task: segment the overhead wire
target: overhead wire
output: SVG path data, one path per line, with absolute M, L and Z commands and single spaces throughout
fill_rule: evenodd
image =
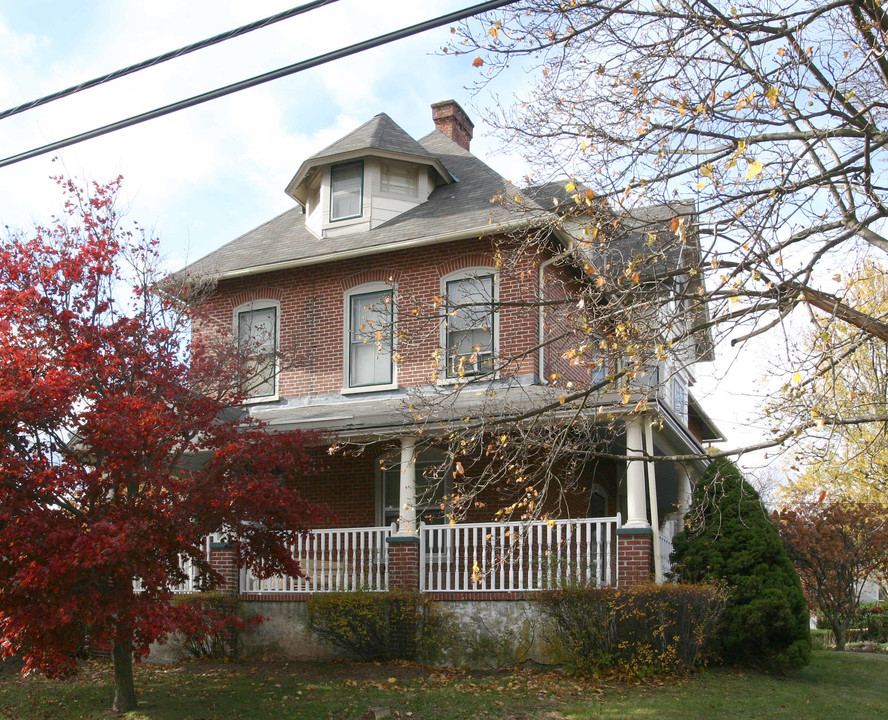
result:
M 490 0 L 363 41 L 241 81 L 173 103 L 57 141 L 0 160 L 0 168 L 67 147 L 154 119 L 277 79 L 393 42 L 432 29 L 517 2 L 519 0 Z
M 101 85 L 162 63 L 234 38 L 339 1 L 340 0 L 312 0 L 304 4 L 211 37 L 162 54 L 93 79 L 78 84 L 0 112 L 0 120 Z

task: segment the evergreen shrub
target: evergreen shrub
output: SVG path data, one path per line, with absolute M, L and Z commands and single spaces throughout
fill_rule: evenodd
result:
M 727 593 L 716 585 L 648 585 L 627 588 L 569 588 L 553 592 L 540 601 L 543 614 L 554 625 L 554 638 L 574 670 L 585 673 L 616 672 L 637 675 L 684 672 L 691 670 L 701 658 L 701 650 L 714 634 L 727 600 Z
M 809 618 L 800 580 L 784 549 L 778 533 L 754 488 L 745 481 L 737 467 L 723 458 L 712 462 L 696 487 L 685 530 L 674 538 L 673 574 L 683 582 L 721 582 L 731 594 L 712 648 L 724 662 L 756 666 L 771 672 L 780 673 L 806 665 L 810 658 Z

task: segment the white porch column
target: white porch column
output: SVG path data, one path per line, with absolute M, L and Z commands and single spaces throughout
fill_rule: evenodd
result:
M 690 474 L 688 468 L 682 464 L 677 464 L 678 484 L 678 516 L 681 521 L 689 510 L 692 498 L 692 491 L 690 479 Z
M 627 461 L 627 519 L 623 527 L 628 528 L 651 528 L 647 518 L 647 507 L 645 489 L 645 462 L 639 459 Z M 626 454 L 630 457 L 638 456 L 640 459 L 643 455 L 643 439 L 645 431 L 646 420 L 641 417 L 637 417 L 628 424 L 626 430 Z
M 650 514 L 653 533 L 653 553 L 655 582 L 662 583 L 664 579 L 663 562 L 659 537 L 660 527 L 660 521 L 657 494 L 655 463 L 647 462 L 647 469 L 648 493 L 650 504 Z M 653 430 L 650 422 L 644 422 L 645 442 L 643 448 L 647 454 L 653 454 Z
M 416 519 L 416 482 L 415 447 L 416 439 L 412 436 L 405 436 L 400 438 L 401 446 L 400 467 L 399 516 L 398 535 L 416 535 L 418 531 Z

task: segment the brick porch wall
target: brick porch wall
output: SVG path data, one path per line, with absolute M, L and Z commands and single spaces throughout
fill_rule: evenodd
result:
M 617 582 L 619 587 L 628 587 L 649 582 L 653 579 L 654 568 L 653 557 L 653 532 L 648 528 L 632 529 L 622 528 L 617 530 L 617 561 L 618 565 L 617 576 Z

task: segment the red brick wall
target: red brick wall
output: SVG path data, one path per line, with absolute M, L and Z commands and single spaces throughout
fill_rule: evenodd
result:
M 384 451 L 380 448 L 378 453 L 371 449 L 360 456 L 328 456 L 325 447 L 316 449 L 317 464 L 310 474 L 291 484 L 307 500 L 328 505 L 336 515 L 333 523 L 327 523 L 324 527 L 370 527 L 376 525 L 375 457 Z
M 618 534 L 618 584 L 622 587 L 626 587 L 650 582 L 653 577 L 653 557 L 652 536 L 648 534 Z
M 434 354 L 440 346 L 440 311 L 434 300 L 441 295 L 441 279 L 449 273 L 476 266 L 495 267 L 497 239 L 474 239 L 287 270 L 222 281 L 212 299 L 207 304 L 208 318 L 199 331 L 231 336 L 234 309 L 243 303 L 259 300 L 277 300 L 281 303 L 280 318 L 281 349 L 286 358 L 280 380 L 280 396 L 288 397 L 339 392 L 344 382 L 344 292 L 367 282 L 396 282 L 398 350 L 403 356 L 397 367 L 398 384 L 405 386 L 428 383 L 432 374 Z M 525 308 L 505 307 L 499 312 L 499 353 L 507 357 L 532 347 L 537 337 L 537 314 Z M 530 255 L 505 264 L 499 271 L 499 298 L 501 302 L 532 302 L 536 291 L 536 258 Z M 504 374 L 527 374 L 536 372 L 535 354 L 507 367 Z
M 234 546 L 211 546 L 210 551 L 210 562 L 214 570 L 221 574 L 223 579 L 222 584 L 216 589 L 223 593 L 235 595 L 239 593 L 239 568 L 238 555 Z
M 419 542 L 403 541 L 399 542 L 397 538 L 393 538 L 394 541 L 389 543 L 388 550 L 388 581 L 390 590 L 402 590 L 417 591 L 419 587 Z

